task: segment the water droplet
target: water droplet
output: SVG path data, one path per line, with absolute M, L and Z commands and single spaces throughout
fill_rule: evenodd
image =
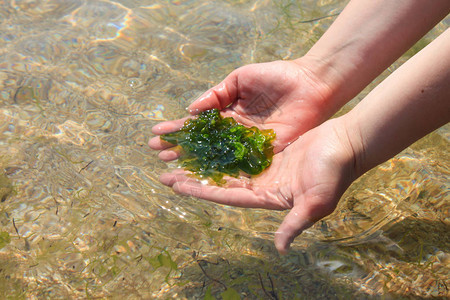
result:
M 141 80 L 138 78 L 129 78 L 126 83 L 129 87 L 134 89 L 140 86 L 141 84 Z

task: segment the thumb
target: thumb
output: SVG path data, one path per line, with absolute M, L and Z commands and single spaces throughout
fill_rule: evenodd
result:
M 201 112 L 209 109 L 216 108 L 222 110 L 228 106 L 234 101 L 236 100 L 238 92 L 237 87 L 237 77 L 236 72 L 233 72 L 225 78 L 222 82 L 207 91 L 191 104 L 188 108 L 189 113 L 195 115 Z
M 298 206 L 294 206 L 288 214 L 287 214 L 279 228 L 275 234 L 275 238 L 274 242 L 277 249 L 280 254 L 284 255 L 288 253 L 290 246 L 296 236 L 301 235 L 302 231 L 310 227 L 314 224 L 305 213 L 305 210 L 303 210 Z

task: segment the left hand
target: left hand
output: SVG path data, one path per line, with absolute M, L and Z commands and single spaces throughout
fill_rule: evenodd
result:
M 294 238 L 317 221 L 333 212 L 341 196 L 355 178 L 353 151 L 345 129 L 340 119 L 333 119 L 309 131 L 279 153 L 275 155 L 271 166 L 260 175 L 249 178 L 231 178 L 226 186 L 204 185 L 194 178 L 187 176 L 186 172 L 180 170 L 162 175 L 160 179 L 162 183 L 171 187 L 178 193 L 194 196 L 218 203 L 227 205 L 251 208 L 261 208 L 277 210 L 290 210 L 275 235 L 275 244 L 278 251 L 282 254 L 287 253 L 290 244 Z

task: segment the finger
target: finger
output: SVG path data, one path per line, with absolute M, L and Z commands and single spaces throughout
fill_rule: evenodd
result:
M 152 127 L 152 133 L 158 135 L 164 134 L 180 130 L 182 126 L 183 128 L 184 123 L 188 117 L 180 119 L 171 121 L 162 122 Z
M 190 195 L 217 203 L 225 205 L 249 208 L 257 208 L 280 209 L 271 206 L 275 206 L 267 201 L 261 196 L 254 192 L 253 190 L 246 187 L 248 184 L 244 181 L 240 184 L 237 183 L 237 179 L 229 186 L 224 187 L 212 185 L 204 184 L 196 179 L 186 176 L 186 174 L 174 173 L 161 174 L 160 181 L 164 184 L 172 187 L 175 192 L 186 195 Z
M 166 161 L 171 161 L 179 158 L 181 154 L 182 150 L 180 146 L 176 146 L 162 151 L 158 154 L 158 157 L 162 160 L 168 162 Z
M 165 173 L 161 174 L 160 179 L 159 177 L 160 182 L 167 186 L 171 187 L 176 183 L 174 182 L 186 180 L 187 174 L 187 172 L 182 169 L 177 169 L 169 173 Z
M 279 253 L 283 255 L 287 254 L 290 248 L 290 245 L 296 237 L 302 233 L 306 229 L 310 227 L 314 224 L 305 213 L 305 210 L 303 210 L 298 206 L 294 206 L 286 216 L 283 221 L 279 228 L 275 234 L 275 245 Z
M 222 110 L 234 101 L 236 100 L 238 94 L 237 79 L 237 73 L 238 72 L 234 71 L 227 76 L 222 82 L 207 91 L 195 101 L 188 107 L 188 111 L 192 114 L 197 114 L 203 111 L 215 108 Z
M 174 146 L 174 145 L 170 143 L 163 140 L 161 140 L 159 136 L 158 136 L 150 139 L 148 143 L 149 147 L 154 150 L 163 150 Z

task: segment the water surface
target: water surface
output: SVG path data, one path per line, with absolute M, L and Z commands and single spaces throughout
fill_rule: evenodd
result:
M 217 83 L 235 68 L 249 63 L 296 58 L 305 53 L 324 32 L 343 8 L 347 1 L 268 1 L 264 0 L 192 1 L 149 1 L 13 0 L 0 3 L 0 293 L 8 298 L 162 298 L 203 298 L 208 295 L 228 299 L 237 295 L 251 299 L 315 299 L 439 297 L 449 296 L 449 173 L 449 127 L 441 128 L 359 179 L 344 196 L 335 213 L 317 224 L 297 239 L 289 256 L 279 257 L 273 245 L 273 233 L 286 213 L 226 207 L 176 195 L 158 182 L 158 175 L 175 165 L 161 162 L 147 146 L 151 127 L 160 121 L 186 116 L 185 107 L 205 90 Z M 448 20 L 441 23 L 344 109 L 348 110 L 381 80 L 448 27 Z

